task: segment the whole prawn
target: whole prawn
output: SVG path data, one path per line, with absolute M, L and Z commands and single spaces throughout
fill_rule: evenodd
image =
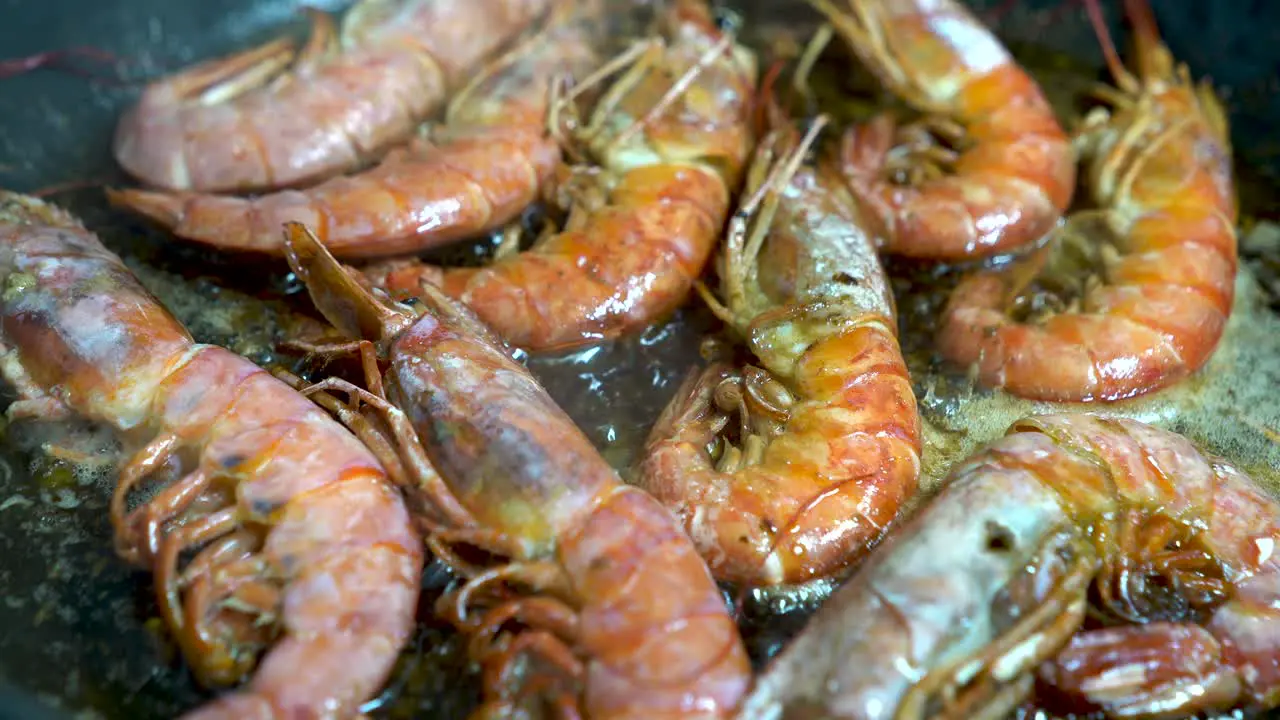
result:
M 666 45 L 651 43 L 596 104 L 590 124 L 571 133 L 600 164 L 576 169 L 559 186 L 573 204 L 562 232 L 541 237 L 531 249 L 481 268 L 440 268 L 412 260 L 389 261 L 364 268 L 369 280 L 399 297 L 414 294 L 425 281 L 467 304 L 506 341 L 529 351 L 560 349 L 599 342 L 648 325 L 681 304 L 709 258 L 726 218 L 730 199 L 753 143 L 749 119 L 756 70 L 754 56 L 719 28 L 703 0 L 677 0 L 663 14 Z
M 1114 401 L 1170 386 L 1201 367 L 1216 349 L 1232 308 L 1237 261 L 1236 202 L 1225 113 L 1207 85 L 1193 86 L 1185 66 L 1175 67 L 1167 49 L 1161 44 L 1149 6 L 1141 0 L 1127 0 L 1126 5 L 1137 36 L 1139 75 L 1129 74 L 1116 57 L 1095 1 L 1087 1 L 1119 90 L 1107 93 L 1117 107 L 1112 114 L 1103 109 L 1087 118 L 1080 137 L 1092 195 L 1099 210 L 1076 213 L 1057 242 L 1011 268 L 975 274 L 961 283 L 949 298 L 938 337 L 939 352 L 956 363 L 976 367 L 979 382 L 1031 399 L 1059 401 Z M 1063 276 L 1085 276 L 1066 288 L 1078 297 L 1037 318 L 1019 309 L 1025 289 L 1059 290 Z M 1100 266 L 1100 279 L 1081 269 L 1081 256 L 1086 266 Z
M 1129 718 L 1173 718 L 1234 708 L 1267 709 L 1280 703 L 1280 506 L 1233 466 L 1201 454 L 1184 437 L 1135 421 L 1082 414 L 1034 416 L 1017 421 L 1002 438 L 952 469 L 939 495 L 888 539 L 764 672 L 742 710 L 744 719 L 767 720 L 791 711 L 832 718 L 1000 718 L 1035 691 L 1038 700 L 1066 701 L 1072 712 Z M 1093 613 L 1105 627 L 1082 629 L 1093 585 Z
M 688 380 L 653 428 L 640 463 L 638 482 L 677 514 L 719 580 L 758 585 L 793 583 L 830 574 L 857 560 L 884 533 L 905 499 L 915 492 L 920 466 L 920 423 L 910 380 L 898 345 L 893 301 L 883 269 L 837 176 L 801 164 L 812 134 L 802 143 L 796 130 L 786 125 L 763 143 L 750 177 L 750 198 L 734 216 L 719 266 L 725 305 L 707 295 L 718 315 L 746 341 L 762 367 L 748 364 L 739 369 L 718 362 Z M 754 226 L 745 223 L 759 206 Z
M 551 82 L 563 76 L 582 76 L 597 65 L 596 41 L 602 37 L 603 2 L 590 2 L 558 2 L 554 20 L 479 74 L 451 102 L 444 127 L 429 140 L 419 139 L 393 151 L 375 168 L 355 175 L 340 176 L 308 189 L 280 191 L 252 198 L 136 190 L 107 190 L 112 203 L 140 212 L 170 229 L 177 236 L 226 250 L 254 251 L 283 255 L 282 226 L 291 221 L 306 223 L 338 258 L 368 258 L 416 252 L 503 226 L 536 200 L 544 183 L 551 179 L 560 160 L 560 145 L 546 129 Z
M 1074 151 L 1040 88 L 984 25 L 957 0 L 846 0 L 847 10 L 832 0 L 807 0 L 826 17 L 866 67 L 895 95 L 926 116 L 922 122 L 901 127 L 888 113 L 847 132 L 839 161 L 847 181 L 885 252 L 919 258 L 954 260 L 1008 252 L 1041 239 L 1058 224 L 1072 197 L 1076 176 Z M 935 135 L 949 141 L 957 150 L 938 144 Z
M 308 8 L 312 35 L 300 53 L 286 37 L 224 58 L 207 61 L 152 83 L 118 122 L 114 143 L 115 158 L 128 173 L 150 185 L 170 190 L 208 192 L 259 191 L 311 182 L 350 169 L 410 135 L 413 130 L 475 66 L 517 35 L 543 11 L 547 0 L 360 0 L 343 23 L 341 38 L 331 15 Z
M 304 390 L 349 419 L 370 445 L 387 448 L 387 466 L 401 465 L 423 507 L 433 549 L 470 580 L 437 606 L 471 637 L 471 653 L 483 666 L 487 701 L 479 715 L 500 718 L 545 705 L 563 717 L 616 718 L 723 717 L 737 704 L 750 680 L 746 651 L 721 595 L 697 551 L 670 514 L 643 490 L 624 484 L 587 439 L 501 341 L 463 306 L 428 285 L 421 297 L 422 315 L 374 296 L 343 268 L 303 226 L 290 224 L 287 258 L 323 313 L 349 336 L 360 338 L 370 392 L 333 378 Z M 472 566 L 453 551 L 459 544 L 478 547 L 506 562 L 487 568 Z M 317 391 L 342 390 L 374 412 L 362 414 Z M 375 348 L 390 366 L 381 377 L 374 355 Z M 387 431 L 372 428 L 370 414 L 380 417 Z M 503 631 L 512 622 L 526 627 L 522 632 Z
M 126 559 L 153 568 L 160 612 L 197 677 L 208 686 L 230 685 L 254 674 L 248 684 L 188 715 L 194 718 L 332 717 L 350 715 L 380 689 L 413 625 L 424 554 L 402 499 L 373 455 L 320 408 L 257 366 L 225 349 L 196 343 L 111 252 L 71 216 L 34 198 L 0 192 L 0 370 L 20 394 L 8 415 L 53 420 L 74 415 L 112 427 L 133 455 L 122 467 L 111 507 L 117 551 Z M 128 496 L 150 476 L 171 480 L 149 500 L 128 511 Z M 202 547 L 183 570 L 178 567 L 179 554 Z

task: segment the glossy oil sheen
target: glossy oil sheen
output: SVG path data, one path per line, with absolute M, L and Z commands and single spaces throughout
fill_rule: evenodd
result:
M 14 425 L 0 444 L 0 716 L 45 717 L 22 704 L 62 705 L 46 717 L 62 718 L 91 707 L 102 717 L 171 717 L 204 697 L 177 664 L 163 661 L 164 643 L 145 623 L 154 612 L 148 580 L 113 557 L 106 508 L 111 472 L 76 469 L 49 460 L 33 445 L 51 434 Z M 306 31 L 296 3 L 275 0 L 112 0 L 0 0 L 0 59 L 89 44 L 129 60 L 120 69 L 133 79 L 148 79 L 177 67 L 270 38 L 283 29 Z M 273 360 L 272 344 L 287 324 L 274 312 L 283 307 L 279 267 L 251 267 L 209 252 L 158 243 L 159 237 L 126 215 L 106 210 L 99 189 L 56 195 L 102 237 L 202 341 L 226 344 L 264 363 Z M 1266 147 L 1280 115 L 1280 94 L 1270 80 L 1280 55 L 1280 7 L 1261 2 L 1154 4 L 1160 26 L 1175 55 L 1233 91 L 1228 103 L 1241 167 L 1243 214 L 1257 212 L 1280 184 L 1280 160 Z M 688 369 L 699 364 L 697 341 L 711 325 L 700 312 L 684 312 L 669 324 L 623 342 L 530 363 L 551 393 L 616 467 L 624 469 Z M 137 88 L 92 84 L 74 75 L 45 71 L 0 80 L 0 187 L 27 192 L 67 182 L 120 183 L 109 149 L 117 114 L 137 97 Z M 1162 423 L 1238 460 L 1253 476 L 1276 483 L 1277 451 L 1259 445 L 1257 425 L 1280 427 L 1280 408 L 1261 390 L 1280 386 L 1280 370 L 1256 362 L 1280 333 L 1275 317 L 1256 309 L 1256 287 L 1238 301 L 1246 308 L 1227 333 L 1222 363 L 1212 365 L 1213 376 L 1187 387 L 1189 398 L 1122 406 L 1121 413 Z M 952 378 L 934 378 L 923 345 L 908 332 L 903 337 L 926 421 L 926 484 L 977 443 L 994 437 L 1027 408 L 987 395 L 970 395 Z M 458 647 L 437 625 L 425 625 L 404 656 L 401 669 L 374 717 L 412 708 L 422 716 L 464 718 L 475 691 Z M 1059 106 L 1065 90 L 1079 90 L 1101 60 L 1082 11 L 1056 0 L 973 2 L 979 11 L 1012 5 L 996 27 L 1007 37 L 1081 56 L 1087 69 L 1043 71 L 1044 63 L 1029 65 Z M 812 599 L 793 593 L 763 597 L 748 605 L 747 636 L 758 656 L 770 655 L 799 625 Z M 931 295 L 916 288 L 935 281 L 911 268 L 891 267 L 904 324 L 910 327 L 929 318 Z M 800 4 L 758 2 L 731 5 L 764 8 L 757 18 L 779 24 L 813 16 Z M 426 586 L 437 590 L 446 580 L 437 570 L 428 570 Z M 1120 35 L 1119 3 L 1108 3 L 1113 31 Z M 77 434 L 75 447 L 94 447 L 95 437 Z M 266 305 L 252 297 L 266 289 L 274 300 Z M 316 5 L 332 11 L 345 4 L 327 0 Z M 290 296 L 286 303 L 305 308 L 305 297 Z M 1228 382 L 1222 376 L 1247 372 L 1249 377 Z M 1241 421 L 1233 407 L 1254 413 Z

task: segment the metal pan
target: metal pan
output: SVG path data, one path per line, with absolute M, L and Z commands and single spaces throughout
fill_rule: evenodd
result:
M 41 438 L 5 431 L 0 454 L 0 718 L 170 717 L 206 698 L 177 664 L 163 659 L 164 644 L 145 622 L 152 611 L 149 578 L 126 568 L 112 553 L 105 505 L 111 476 L 75 476 L 41 462 L 39 453 L 22 450 Z M 303 27 L 296 0 L 0 0 L 0 59 L 89 45 L 129 61 L 120 69 L 133 78 L 152 75 Z M 1225 92 L 1230 110 L 1246 215 L 1280 216 L 1274 196 L 1280 185 L 1280 146 L 1272 129 L 1280 125 L 1280 100 L 1274 68 L 1280 63 L 1280 5 L 1262 1 L 1184 3 L 1154 0 L 1158 21 L 1175 55 Z M 72 74 L 44 70 L 0 80 L 0 187 L 29 192 L 78 181 L 99 185 L 125 181 L 110 157 L 110 139 L 118 112 L 136 96 L 136 88 L 93 83 Z M 670 328 L 592 355 L 544 362 L 536 369 L 584 428 L 624 465 L 629 458 L 625 444 L 637 442 L 688 366 L 696 361 L 697 319 L 682 318 Z M 255 283 L 279 282 L 280 268 L 238 270 L 234 287 L 213 279 L 233 261 L 205 252 L 165 244 L 155 233 L 105 208 L 99 189 L 91 188 L 53 196 L 76 211 L 136 268 L 203 341 L 227 343 L 261 361 L 270 359 L 271 319 L 242 314 L 240 324 L 226 322 L 226 307 L 249 301 Z M 1076 0 L 974 0 L 1007 41 L 1046 47 L 1100 66 L 1097 44 Z M 442 661 L 412 666 L 428 699 L 417 702 L 418 716 L 451 717 L 465 712 L 466 701 L 430 696 L 458 683 L 462 670 Z M 1223 454 L 1250 451 L 1256 467 L 1279 466 L 1274 450 L 1258 449 L 1257 440 L 1212 428 L 1199 434 Z M 783 22 L 810 15 L 797 0 L 735 0 L 751 20 Z M 1262 399 L 1280 383 L 1274 368 L 1257 376 Z M 585 376 L 605 379 L 614 389 L 592 394 L 580 390 Z M 428 627 L 418 645 L 434 647 L 446 636 Z M 1124 38 L 1118 3 L 1111 4 L 1113 32 Z M 635 414 L 624 418 L 607 415 L 608 408 L 631 407 Z M 313 4 L 335 11 L 346 3 L 326 0 Z M 1261 426 L 1275 414 L 1263 399 Z M 447 644 L 418 656 L 447 656 Z M 1213 410 L 1218 425 L 1236 422 Z M 1237 396 L 1236 405 L 1257 404 Z M 1178 418 L 1165 418 L 1178 430 Z

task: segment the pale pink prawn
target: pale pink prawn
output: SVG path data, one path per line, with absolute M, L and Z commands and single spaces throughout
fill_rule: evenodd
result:
M 363 173 L 336 177 L 311 188 L 280 191 L 251 198 L 127 189 L 107 191 L 112 203 L 146 215 L 181 237 L 225 250 L 283 254 L 281 229 L 287 221 L 307 223 L 335 256 L 346 259 L 382 257 L 416 252 L 504 226 L 533 203 L 561 160 L 560 145 L 546 128 L 553 80 L 583 76 L 599 62 L 594 46 L 603 38 L 603 1 L 560 0 L 550 26 L 544 27 L 483 71 L 452 101 L 444 127 L 433 130 L 431 140 L 419 139 L 391 152 L 379 165 Z
M 524 29 L 546 7 L 546 0 L 361 0 L 344 23 L 341 44 L 332 16 L 309 9 L 313 36 L 299 55 L 286 37 L 231 56 L 202 63 L 148 85 L 138 103 L 123 114 L 116 131 L 113 153 L 125 170 L 147 184 L 171 190 L 211 192 L 250 191 L 297 185 L 350 169 L 405 138 L 477 65 Z
M 0 372 L 19 394 L 8 415 L 54 421 L 73 416 L 111 428 L 131 455 L 122 465 L 110 509 L 117 551 L 127 560 L 152 569 L 162 618 L 198 680 L 211 689 L 248 681 L 188 716 L 194 718 L 347 717 L 380 690 L 414 624 L 424 552 L 401 496 L 369 450 L 315 405 L 253 363 L 221 347 L 198 344 L 112 253 L 69 214 L 29 197 L 0 191 Z M 163 485 L 131 510 L 129 497 L 149 479 Z M 193 550 L 195 556 L 182 567 L 179 558 Z

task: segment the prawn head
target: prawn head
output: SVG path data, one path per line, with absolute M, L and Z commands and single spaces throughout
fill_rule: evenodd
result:
M 341 265 L 306 226 L 300 223 L 290 222 L 284 228 L 286 258 L 297 279 L 305 285 L 315 307 L 346 337 L 371 339 L 382 349 L 417 319 L 418 314 L 404 304 L 394 302 L 388 297 L 377 295 L 363 284 L 363 277 Z

